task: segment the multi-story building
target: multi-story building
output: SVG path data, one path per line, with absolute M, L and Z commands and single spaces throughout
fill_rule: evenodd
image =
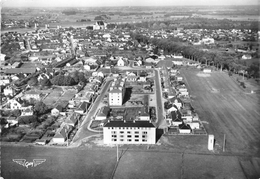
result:
M 124 103 L 123 102 L 125 91 L 125 78 L 120 78 L 120 77 L 116 79 L 112 82 L 112 83 L 110 87 L 109 94 L 109 105 L 112 106 L 120 106 Z
M 123 120 L 125 121 L 109 121 L 104 125 L 103 130 L 103 139 L 105 144 L 155 144 L 156 142 L 156 127 L 150 122 L 152 121 L 127 121 Z

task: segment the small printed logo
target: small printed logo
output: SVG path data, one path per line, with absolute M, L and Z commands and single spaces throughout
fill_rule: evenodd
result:
M 14 162 L 27 168 L 30 166 L 33 167 L 35 167 L 45 162 L 47 160 L 45 159 L 33 159 L 33 162 L 29 162 L 25 160 L 27 159 L 13 159 L 13 163 Z

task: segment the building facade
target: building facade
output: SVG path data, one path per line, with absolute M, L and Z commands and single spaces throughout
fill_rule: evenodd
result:
M 120 106 L 124 103 L 123 102 L 125 91 L 125 78 L 117 78 L 119 79 L 115 79 L 112 83 L 110 87 L 109 94 L 109 105 L 112 106 Z
M 103 139 L 105 144 L 155 144 L 156 142 L 156 127 L 149 121 L 109 121 L 104 125 L 103 130 Z

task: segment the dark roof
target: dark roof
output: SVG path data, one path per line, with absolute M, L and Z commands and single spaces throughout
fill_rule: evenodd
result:
M 142 127 L 155 128 L 155 126 L 151 123 L 148 121 L 134 121 L 136 122 L 130 121 L 111 121 L 107 122 L 104 126 L 105 127 Z
M 3 72 L 6 74 L 17 74 L 21 73 L 26 74 L 31 74 L 36 72 L 36 68 L 10 68 L 12 69 L 7 69 Z
M 183 123 L 179 125 L 179 129 L 190 129 L 190 126 L 185 124 L 186 123 Z
M 89 103 L 88 103 L 84 101 L 84 102 L 81 103 L 77 110 L 86 110 L 89 105 Z
M 104 22 L 102 21 L 97 21 L 97 24 L 100 25 L 104 25 Z

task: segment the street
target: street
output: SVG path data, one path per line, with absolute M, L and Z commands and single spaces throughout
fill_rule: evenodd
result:
M 160 77 L 159 70 L 156 69 L 155 72 L 155 81 L 156 93 L 157 109 L 157 114 L 156 127 L 158 127 L 160 129 L 166 128 L 167 126 L 165 119 L 164 121 L 163 109 L 164 107 L 162 103 L 162 95 L 161 82 Z
M 100 92 L 100 94 L 96 99 L 94 103 L 85 117 L 84 116 L 83 122 L 80 127 L 78 131 L 73 139 L 72 143 L 79 143 L 81 139 L 86 138 L 84 137 L 89 137 L 89 136 L 97 134 L 98 133 L 88 130 L 88 126 L 89 126 L 91 121 L 91 117 L 93 117 L 97 111 L 98 109 L 98 107 L 102 99 L 103 99 L 106 92 L 107 91 L 111 81 L 112 81 L 111 79 L 109 80 L 107 79 L 104 86 L 100 87 L 102 88 Z

